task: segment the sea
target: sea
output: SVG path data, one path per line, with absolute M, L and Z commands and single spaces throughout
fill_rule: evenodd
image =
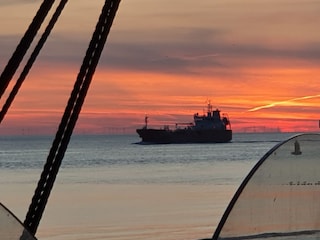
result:
M 37 232 L 36 237 L 40 240 L 128 240 L 143 239 L 166 240 L 192 240 L 211 238 L 219 221 L 236 190 L 252 168 L 270 149 L 284 140 L 296 135 L 296 133 L 277 133 L 234 133 L 232 142 L 215 144 L 167 144 L 149 145 L 139 144 L 140 138 L 136 135 L 74 135 L 70 142 Z M 9 209 L 23 222 L 36 187 L 53 140 L 53 136 L 0 136 L 0 202 Z

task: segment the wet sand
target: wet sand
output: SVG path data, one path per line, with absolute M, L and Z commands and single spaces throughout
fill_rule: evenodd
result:
M 96 240 L 106 239 L 125 240 L 146 239 L 169 240 L 193 240 L 211 237 L 225 209 L 237 187 L 233 185 L 204 185 L 162 184 L 125 185 L 111 184 L 65 184 L 57 183 L 54 188 L 36 235 L 39 240 L 79 240 L 90 239 Z M 0 200 L 23 221 L 36 185 L 30 184 L 7 184 L 1 186 L 0 191 L 7 194 Z

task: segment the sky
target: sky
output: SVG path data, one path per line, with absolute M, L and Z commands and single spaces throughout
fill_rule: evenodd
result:
M 319 132 L 320 72 L 320 33 L 318 29 L 320 6 L 320 0 L 202 0 L 198 1 L 186 0 L 122 0 L 81 113 L 75 132 L 88 134 L 123 133 L 134 133 L 135 129 L 143 126 L 145 114 L 149 116 L 149 126 L 159 127 L 180 122 L 191 122 L 195 112 L 201 113 L 205 111 L 208 102 L 229 116 L 234 132 L 258 132 L 271 131 L 294 132 Z M 75 0 L 68 3 L 45 46 L 0 127 L 0 134 L 51 134 L 55 132 L 59 123 L 103 4 L 102 0 L 91 1 L 83 0 Z M 1 0 L 0 5 L 0 72 L 7 62 L 41 4 L 41 0 Z

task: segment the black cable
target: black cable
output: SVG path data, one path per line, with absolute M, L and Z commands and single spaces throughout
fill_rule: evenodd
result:
M 72 91 L 63 116 L 51 148 L 45 165 L 30 205 L 24 224 L 27 229 L 32 233 L 35 234 L 42 216 L 60 166 L 78 118 L 93 76 L 98 63 L 108 35 L 121 0 L 106 0 L 104 5 L 98 22 L 85 56 Z
M 0 99 L 8 86 L 12 78 L 19 66 L 23 58 L 30 46 L 33 40 L 42 24 L 44 20 L 51 8 L 55 0 L 44 0 L 34 18 L 29 27 L 25 33 L 12 56 L 8 62 L 5 68 L 0 76 Z
M 50 34 L 61 13 L 65 6 L 68 1 L 69 0 L 61 0 L 59 5 L 57 7 L 55 12 L 52 16 L 43 34 L 39 40 L 36 46 L 24 68 L 16 82 L 9 95 L 0 113 L 0 123 L 1 123 L 5 116 L 15 97 L 23 83 L 34 63 L 41 50 Z

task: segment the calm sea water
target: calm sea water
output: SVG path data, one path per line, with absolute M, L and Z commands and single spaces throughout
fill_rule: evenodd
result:
M 147 145 L 135 144 L 140 141 L 137 135 L 87 136 L 89 135 L 73 136 L 63 162 L 51 197 L 39 229 L 39 239 L 146 239 L 196 239 L 210 237 L 225 208 L 234 192 L 246 175 L 258 160 L 273 146 L 295 134 L 291 133 L 235 133 L 231 143 L 217 144 L 187 144 Z M 0 141 L 0 200 L 22 220 L 30 202 L 53 139 L 53 136 L 1 136 Z

